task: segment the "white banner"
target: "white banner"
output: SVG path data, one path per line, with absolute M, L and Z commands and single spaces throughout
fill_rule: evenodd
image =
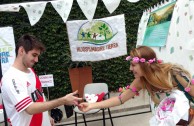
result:
M 2 74 L 4 74 L 7 70 L 13 63 L 15 59 L 15 41 L 13 32 L 13 28 L 11 27 L 1 27 L 0 30 L 0 52 L 1 64 Z
M 126 39 L 125 22 L 124 15 L 117 15 L 119 16 L 114 16 L 106 18 L 98 19 L 94 20 L 91 22 L 85 20 L 67 21 L 67 29 L 68 33 L 71 52 L 71 55 L 72 61 L 97 61 L 104 60 L 116 57 L 122 56 L 127 54 Z

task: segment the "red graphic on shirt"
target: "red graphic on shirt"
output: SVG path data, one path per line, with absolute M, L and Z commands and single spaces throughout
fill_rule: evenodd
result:
M 28 81 L 27 83 L 27 87 L 29 87 L 31 85 Z
M 43 113 L 37 113 L 39 114 L 34 114 L 31 121 L 30 126 L 41 126 L 42 124 Z M 36 89 L 40 91 L 41 92 L 42 92 L 42 88 L 41 83 L 37 75 L 36 78 Z M 39 100 L 38 98 L 36 102 L 43 102 L 43 100 L 44 102 L 43 97 L 39 97 Z M 34 72 L 33 68 L 32 71 Z

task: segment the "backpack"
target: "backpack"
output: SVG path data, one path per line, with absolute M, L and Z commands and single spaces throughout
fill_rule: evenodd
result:
M 63 116 L 63 112 L 58 108 L 53 108 L 55 109 L 51 109 L 51 116 L 54 120 L 55 124 L 56 123 L 60 122 Z

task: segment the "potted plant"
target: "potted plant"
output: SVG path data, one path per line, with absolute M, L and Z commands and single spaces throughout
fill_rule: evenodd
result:
M 69 72 L 70 84 L 71 82 L 72 91 L 74 91 L 78 90 L 79 94 L 79 97 L 83 97 L 83 90 L 85 85 L 89 83 L 90 83 L 94 82 L 92 80 L 92 69 L 91 62 L 85 62 L 73 61 L 69 60 L 68 63 L 69 67 L 68 72 Z

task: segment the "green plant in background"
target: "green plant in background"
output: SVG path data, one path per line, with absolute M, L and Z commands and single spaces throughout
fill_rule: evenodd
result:
M 66 58 L 64 60 L 65 65 L 68 66 L 69 69 L 73 68 L 77 68 L 87 66 L 92 66 L 92 62 L 88 61 L 72 61 L 71 58 L 70 54 L 65 54 Z
M 39 62 L 35 65 L 35 69 L 39 75 L 48 74 L 53 74 L 54 78 L 54 82 L 55 86 L 49 89 L 50 93 L 50 99 L 56 98 L 64 95 L 71 92 L 71 87 L 68 70 L 69 68 L 85 66 L 92 65 L 93 81 L 98 82 L 102 80 L 108 84 L 110 91 L 117 91 L 118 88 L 123 86 L 127 83 L 131 83 L 133 76 L 129 71 L 129 63 L 124 61 L 126 56 L 124 56 L 108 60 L 95 62 L 75 62 L 71 61 L 70 57 L 70 49 L 68 40 L 67 31 L 65 24 L 59 15 L 52 6 L 51 4 L 47 4 L 45 11 L 39 22 L 34 26 L 30 26 L 29 20 L 25 10 L 22 7 L 18 13 L 1 12 L 0 21 L 0 27 L 8 26 L 13 25 L 16 44 L 18 39 L 21 35 L 25 33 L 29 33 L 33 34 L 42 40 L 42 42 L 46 45 L 47 51 L 40 57 Z M 120 14 L 125 14 L 125 18 L 127 38 L 127 46 L 128 52 L 135 47 L 137 36 L 138 25 L 144 10 L 155 5 L 163 0 L 142 0 L 137 3 L 131 3 L 126 0 L 121 0 L 119 7 L 115 11 L 115 12 L 110 15 L 102 1 L 98 1 L 97 8 L 93 19 L 103 18 Z M 68 20 L 86 20 L 85 16 L 78 5 L 76 1 L 74 1 Z M 22 2 L 31 2 L 34 0 L 1 0 L 0 4 L 8 4 Z M 106 27 L 102 25 L 102 29 L 106 31 Z

